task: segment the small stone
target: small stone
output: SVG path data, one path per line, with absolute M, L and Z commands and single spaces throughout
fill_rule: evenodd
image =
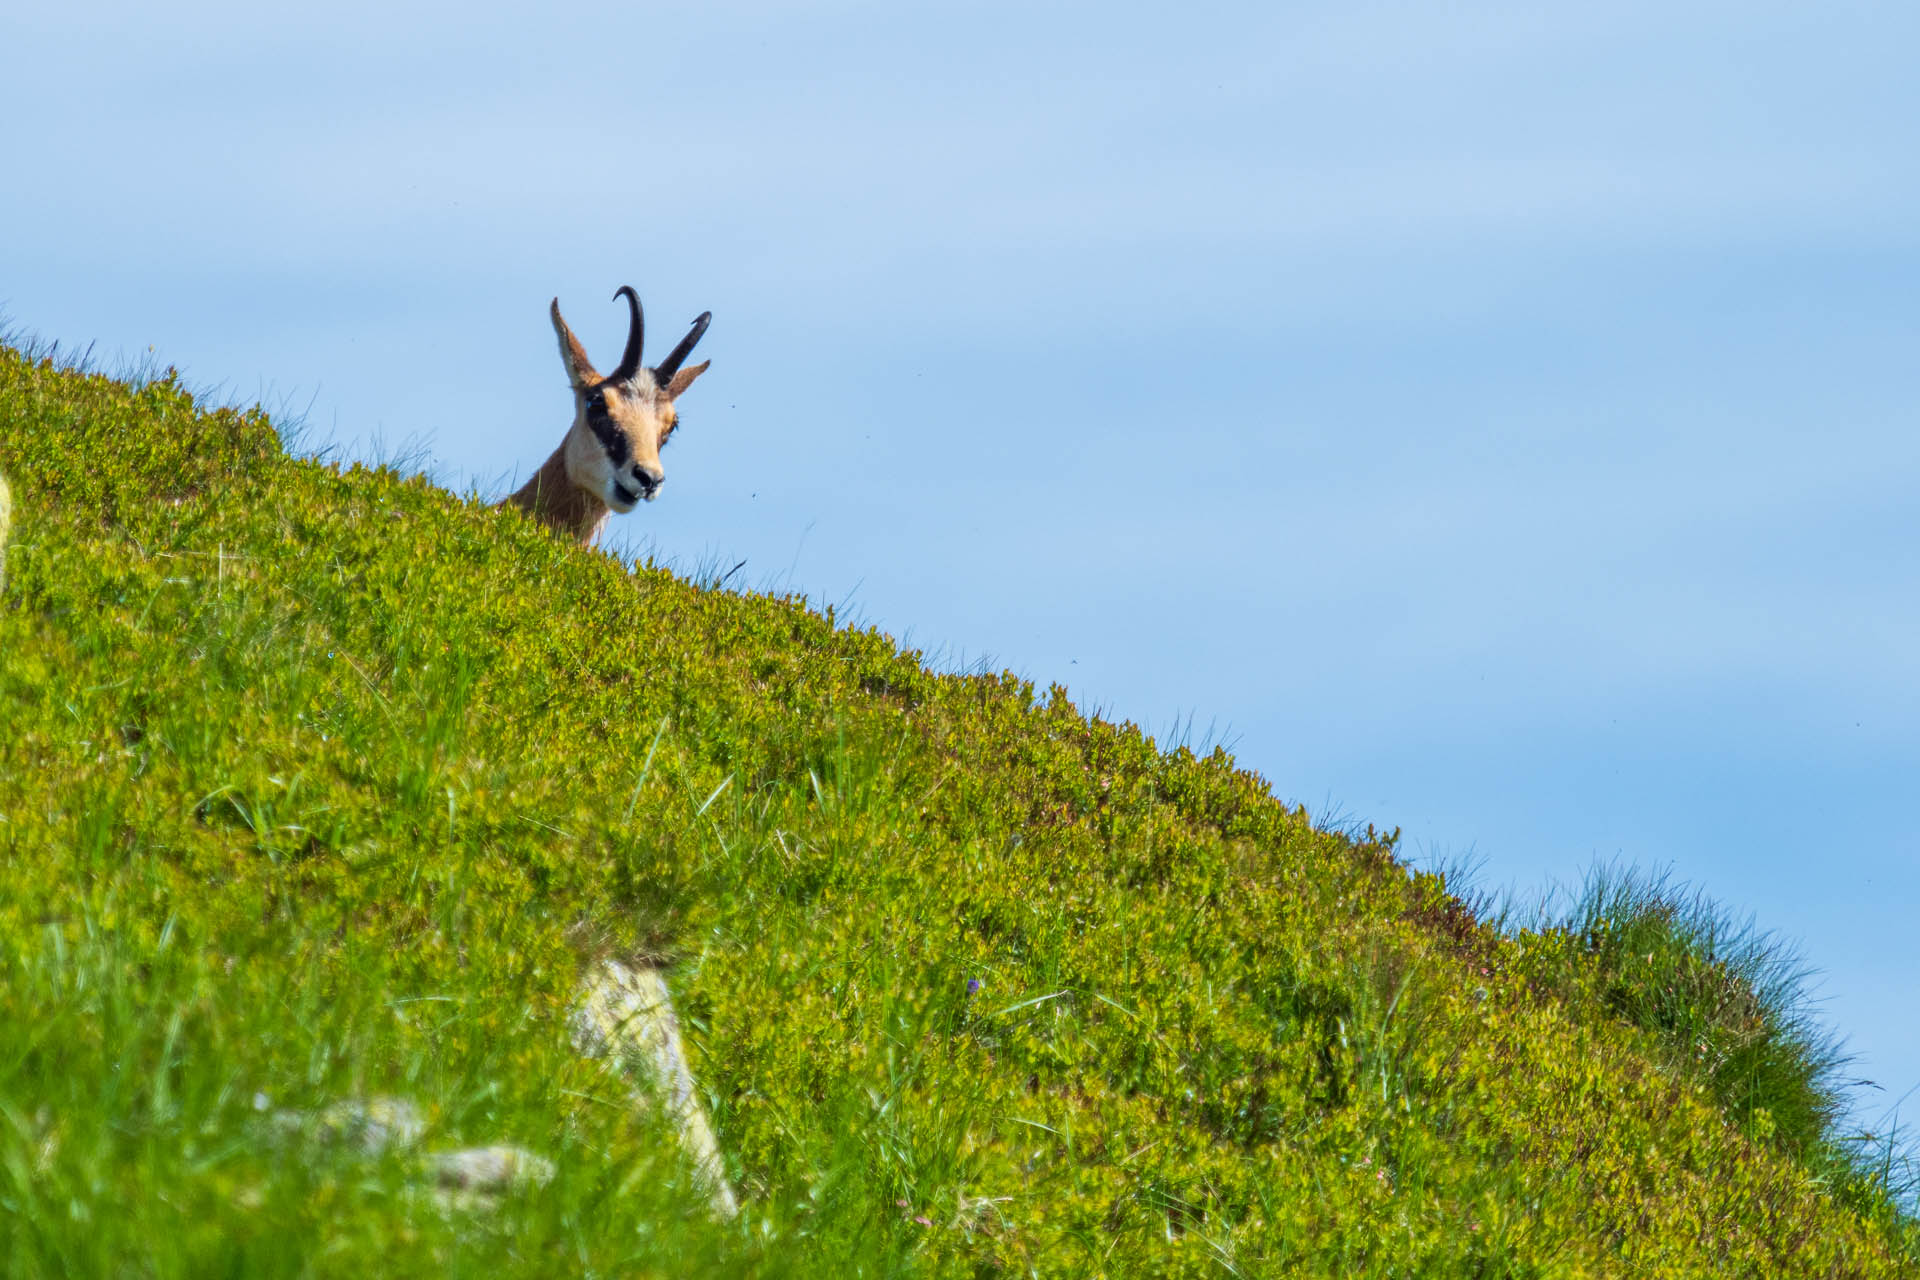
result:
M 554 1178 L 555 1166 L 546 1158 L 513 1145 L 497 1144 L 491 1146 L 467 1148 L 432 1155 L 427 1162 L 442 1187 L 463 1191 L 501 1192 L 520 1187 L 544 1186 Z
M 366 1157 L 378 1156 L 392 1147 L 412 1147 L 425 1134 L 425 1122 L 417 1106 L 402 1098 L 376 1097 L 369 1099 L 344 1099 L 315 1112 L 282 1111 L 274 1113 L 273 1121 L 287 1132 L 304 1134 L 321 1143 L 349 1143 Z M 258 1107 L 266 1095 L 257 1093 L 254 1104 Z

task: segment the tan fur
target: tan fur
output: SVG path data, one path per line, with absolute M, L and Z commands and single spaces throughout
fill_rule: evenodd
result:
M 612 511 L 603 500 L 574 484 L 567 472 L 564 457 L 566 446 L 564 441 L 524 485 L 499 505 L 513 504 L 543 523 L 584 546 L 589 545 L 596 539 Z
M 581 344 L 561 316 L 556 296 L 550 305 L 550 316 L 561 345 L 562 357 L 572 385 L 577 391 L 601 380 Z
M 669 400 L 675 399 L 681 394 L 702 374 L 709 368 L 711 361 L 705 361 L 697 365 L 684 367 L 673 376 L 666 389 L 666 394 Z
M 574 421 L 560 445 L 525 484 L 499 505 L 513 504 L 545 524 L 584 546 L 594 542 L 611 513 L 630 511 L 641 499 L 651 501 L 664 477 L 659 450 L 678 423 L 674 401 L 709 367 L 710 362 L 680 368 L 664 390 L 655 385 L 652 369 L 640 369 L 627 382 L 604 381 L 561 315 L 556 297 L 549 311 L 575 400 Z M 589 401 L 596 397 L 605 405 L 606 425 L 622 440 L 626 457 L 617 467 L 589 422 Z

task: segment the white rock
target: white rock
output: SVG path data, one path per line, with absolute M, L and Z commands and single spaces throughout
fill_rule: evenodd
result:
M 406 1099 L 380 1096 L 368 1099 L 343 1099 L 315 1112 L 281 1111 L 273 1114 L 273 1122 L 288 1133 L 302 1133 L 325 1143 L 347 1143 L 366 1156 L 377 1156 L 392 1147 L 409 1147 L 417 1143 L 425 1132 L 425 1122 L 418 1108 Z
M 727 1219 L 738 1215 L 738 1203 L 727 1180 L 716 1143 L 685 1056 L 677 1020 L 662 971 L 649 967 L 629 967 L 611 959 L 601 962 L 584 982 L 569 1024 L 574 1043 L 584 1057 L 604 1059 L 632 1082 L 635 1101 L 644 1107 L 663 1105 L 677 1128 L 682 1146 L 705 1184 L 714 1213 Z
M 555 1165 L 546 1158 L 512 1145 L 497 1144 L 483 1147 L 466 1148 L 432 1155 L 426 1160 L 442 1187 L 460 1191 L 502 1192 L 519 1187 L 544 1186 L 555 1176 Z
M 4 587 L 5 577 L 5 553 L 11 517 L 12 503 L 9 487 L 3 474 L 0 474 L 0 587 Z

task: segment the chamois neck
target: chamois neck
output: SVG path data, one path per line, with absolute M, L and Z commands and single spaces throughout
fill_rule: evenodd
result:
M 574 485 L 565 465 L 565 446 L 564 442 L 509 500 L 539 521 L 585 545 L 593 543 L 610 513 L 610 509 L 599 497 Z

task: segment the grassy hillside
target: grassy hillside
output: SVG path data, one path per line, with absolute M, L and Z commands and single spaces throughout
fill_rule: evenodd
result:
M 7 1275 L 763 1275 L 1912 1276 L 1917 1237 L 1873 1175 L 1835 1161 L 1823 1134 L 1723 1086 L 1620 994 L 1694 985 L 1740 997 L 1739 976 L 1678 952 L 1640 970 L 1603 919 L 1583 931 L 1493 932 L 1395 859 L 1390 841 L 1322 832 L 1224 756 L 1171 752 L 1012 677 L 934 676 L 882 634 L 846 630 L 796 601 L 713 591 L 565 545 L 529 523 L 391 472 L 291 460 L 262 414 L 202 411 L 170 381 L 138 388 L 0 352 L 0 461 L 16 503 L 0 617 L 0 1271 Z M 608 953 L 665 959 L 743 1216 L 715 1223 L 669 1136 L 569 1047 L 565 1014 L 583 966 Z M 415 1101 L 434 1143 L 515 1142 L 555 1161 L 557 1177 L 489 1208 L 447 1208 L 425 1192 L 406 1152 L 369 1155 L 284 1119 L 379 1095 Z M 1738 1005 L 1740 1045 L 1774 1043 L 1766 1007 Z

